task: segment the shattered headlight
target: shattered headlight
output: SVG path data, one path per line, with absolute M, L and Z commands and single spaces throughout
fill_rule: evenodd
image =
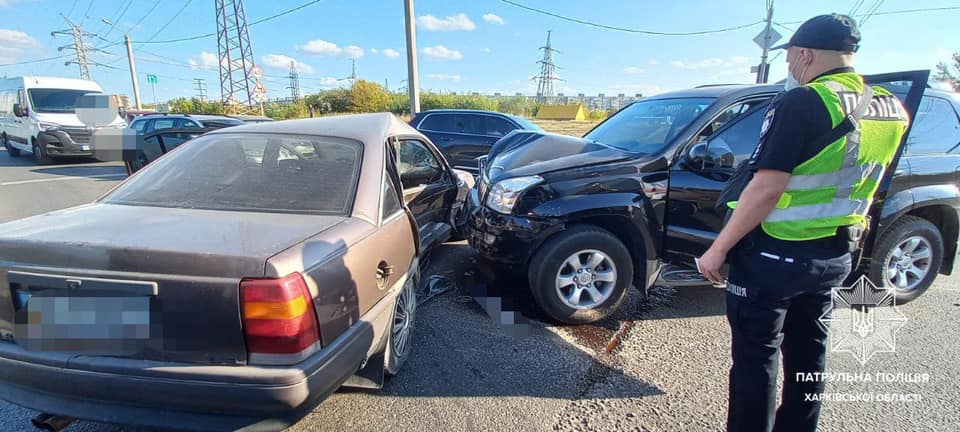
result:
M 493 185 L 487 195 L 486 204 L 489 208 L 503 214 L 511 214 L 517 201 L 524 192 L 531 187 L 543 182 L 543 178 L 539 176 L 528 176 L 507 179 L 500 181 Z

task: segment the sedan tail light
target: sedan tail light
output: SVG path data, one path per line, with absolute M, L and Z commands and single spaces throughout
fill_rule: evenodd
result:
M 301 361 L 319 349 L 320 345 L 317 319 L 311 295 L 304 279 L 300 273 L 293 273 L 283 278 L 259 279 L 243 279 L 240 284 L 240 294 L 243 325 L 250 364 L 292 364 Z

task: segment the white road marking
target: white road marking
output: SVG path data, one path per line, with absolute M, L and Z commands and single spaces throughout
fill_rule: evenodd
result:
M 25 180 L 5 182 L 0 183 L 0 186 L 5 186 L 26 184 L 48 182 L 70 180 L 76 179 L 93 178 L 127 177 L 127 174 L 123 173 L 116 173 L 114 174 L 106 174 L 83 176 L 66 176 L 62 177 L 41 179 Z

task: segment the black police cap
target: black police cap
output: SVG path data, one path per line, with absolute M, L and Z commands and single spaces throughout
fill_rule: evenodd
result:
M 859 49 L 860 32 L 854 19 L 847 15 L 832 14 L 817 16 L 808 20 L 801 25 L 787 43 L 771 48 L 776 50 L 794 46 L 817 49 L 846 52 L 855 52 Z

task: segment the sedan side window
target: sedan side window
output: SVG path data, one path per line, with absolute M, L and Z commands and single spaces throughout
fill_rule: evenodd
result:
M 399 161 L 398 165 L 402 186 L 405 190 L 438 182 L 443 179 L 443 171 L 440 163 L 431 151 L 422 142 L 414 140 L 406 140 L 399 143 L 398 151 Z

